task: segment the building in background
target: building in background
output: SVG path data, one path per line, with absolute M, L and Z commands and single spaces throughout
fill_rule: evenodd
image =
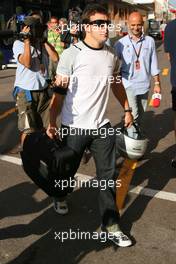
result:
M 147 12 L 145 16 L 145 20 L 150 19 L 154 19 L 155 17 L 155 0 L 133 0 L 133 2 L 139 6 L 147 9 Z
M 174 19 L 174 13 L 176 13 L 176 0 L 133 0 L 134 3 L 140 5 L 148 7 L 150 10 L 148 13 L 148 19 L 155 19 L 159 21 L 166 21 Z
M 5 21 L 6 21 L 15 14 L 16 10 L 17 5 L 18 6 L 22 7 L 23 11 L 27 14 L 31 11 L 41 11 L 43 15 L 45 20 L 48 20 L 51 15 L 62 16 L 63 16 L 64 8 L 66 0 L 63 1 L 59 0 L 11 0 L 5 1 L 7 0 L 1 0 L 0 3 L 0 18 L 3 14 Z
M 109 1 L 108 2 L 108 7 L 111 18 L 111 21 L 117 26 L 118 25 L 123 28 L 122 29 L 126 26 L 129 15 L 132 11 L 139 11 L 142 15 L 144 19 L 146 22 L 149 12 L 153 11 L 154 6 L 152 5 L 147 5 L 135 3 L 135 1 L 133 0 L 111 0 Z M 112 32 L 111 33 L 110 37 L 115 37 L 115 34 L 116 36 L 118 32 L 114 32 L 116 31 Z
M 30 10 L 37 11 L 41 11 L 43 14 L 46 22 L 52 14 L 59 17 L 68 17 L 68 10 L 77 6 L 83 9 L 89 3 L 95 2 L 100 3 L 107 7 L 109 11 L 111 20 L 115 25 L 119 24 L 124 25 L 128 19 L 130 13 L 134 10 L 138 10 L 143 15 L 145 22 L 149 19 L 165 20 L 169 20 L 173 18 L 173 13 L 176 12 L 176 0 L 63 0 L 7 0 L 1 0 L 0 7 L 0 29 L 3 29 L 5 23 L 15 12 L 16 6 L 21 6 L 27 15 Z M 111 34 L 116 34 L 115 32 Z
M 168 4 L 166 0 L 155 0 L 155 16 L 156 20 L 160 21 L 164 21 L 162 20 L 166 21 L 167 20 L 168 8 Z
M 174 0 L 165 0 L 167 3 L 167 10 L 168 10 L 167 14 L 168 20 L 171 20 L 175 18 L 176 10 L 176 1 Z

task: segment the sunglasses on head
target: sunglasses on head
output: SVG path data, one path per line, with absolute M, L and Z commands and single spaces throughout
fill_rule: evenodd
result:
M 101 20 L 96 20 L 88 22 L 89 25 L 94 25 L 100 27 L 105 25 L 106 23 L 107 26 L 111 24 L 111 21 L 109 20 L 103 20 L 99 19 Z

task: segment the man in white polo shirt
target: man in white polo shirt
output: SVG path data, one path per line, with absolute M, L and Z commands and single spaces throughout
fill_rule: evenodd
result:
M 85 33 L 85 39 L 64 51 L 61 56 L 57 69 L 56 85 L 55 92 L 52 98 L 50 106 L 50 123 L 46 133 L 52 138 L 55 136 L 55 130 L 57 129 L 56 122 L 57 115 L 61 112 L 62 134 L 67 145 L 75 151 L 78 155 L 78 159 L 75 164 L 75 168 L 71 177 L 73 177 L 79 166 L 85 148 L 89 148 L 95 160 L 97 172 L 97 178 L 99 182 L 106 181 L 106 190 L 100 190 L 99 197 L 99 205 L 102 222 L 102 230 L 106 232 L 110 235 L 113 242 L 122 247 L 126 247 L 132 244 L 131 240 L 121 232 L 118 222 L 120 217 L 115 202 L 115 183 L 117 176 L 117 172 L 115 166 L 115 138 L 114 133 L 106 114 L 107 103 L 109 98 L 110 82 L 113 82 L 112 88 L 115 95 L 125 110 L 125 126 L 130 126 L 133 120 L 124 88 L 120 82 L 116 82 L 117 79 L 112 80 L 117 77 L 118 59 L 114 54 L 112 49 L 105 44 L 108 37 L 108 27 L 109 23 L 107 10 L 103 6 L 96 4 L 88 6 L 85 10 L 82 17 Z M 54 206 L 56 211 L 61 214 L 65 214 L 69 211 L 64 196 L 59 199 L 54 201 Z M 113 186 L 108 185 L 110 181 L 114 183 Z

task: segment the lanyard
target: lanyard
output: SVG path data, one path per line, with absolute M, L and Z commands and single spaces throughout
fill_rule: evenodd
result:
M 141 42 L 140 47 L 138 53 L 133 43 L 132 42 L 131 38 L 129 37 L 131 43 L 136 55 L 137 59 L 138 62 L 139 60 L 140 55 L 141 51 L 143 42 Z
M 52 37 L 55 45 L 56 45 L 56 41 L 57 41 L 59 37 L 59 32 L 56 36 L 55 38 L 55 35 L 56 33 L 52 31 Z

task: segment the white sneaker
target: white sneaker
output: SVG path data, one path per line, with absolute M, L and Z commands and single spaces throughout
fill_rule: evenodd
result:
M 59 200 L 57 199 L 59 198 L 54 198 L 53 203 L 54 201 L 53 207 L 54 205 L 54 210 L 59 214 L 64 215 L 68 213 L 68 206 L 66 200 L 61 201 Z
M 120 247 L 128 247 L 132 245 L 132 242 L 128 236 L 123 233 L 120 229 L 118 225 L 113 225 L 113 226 L 106 228 L 102 228 L 102 231 L 105 231 L 107 234 L 107 238 L 113 242 Z
M 121 231 L 118 231 L 114 233 L 110 233 L 113 234 L 113 237 L 108 239 L 110 239 L 110 240 L 114 242 L 114 243 L 120 247 L 128 247 L 132 245 L 132 242 L 128 236 L 126 235 Z

